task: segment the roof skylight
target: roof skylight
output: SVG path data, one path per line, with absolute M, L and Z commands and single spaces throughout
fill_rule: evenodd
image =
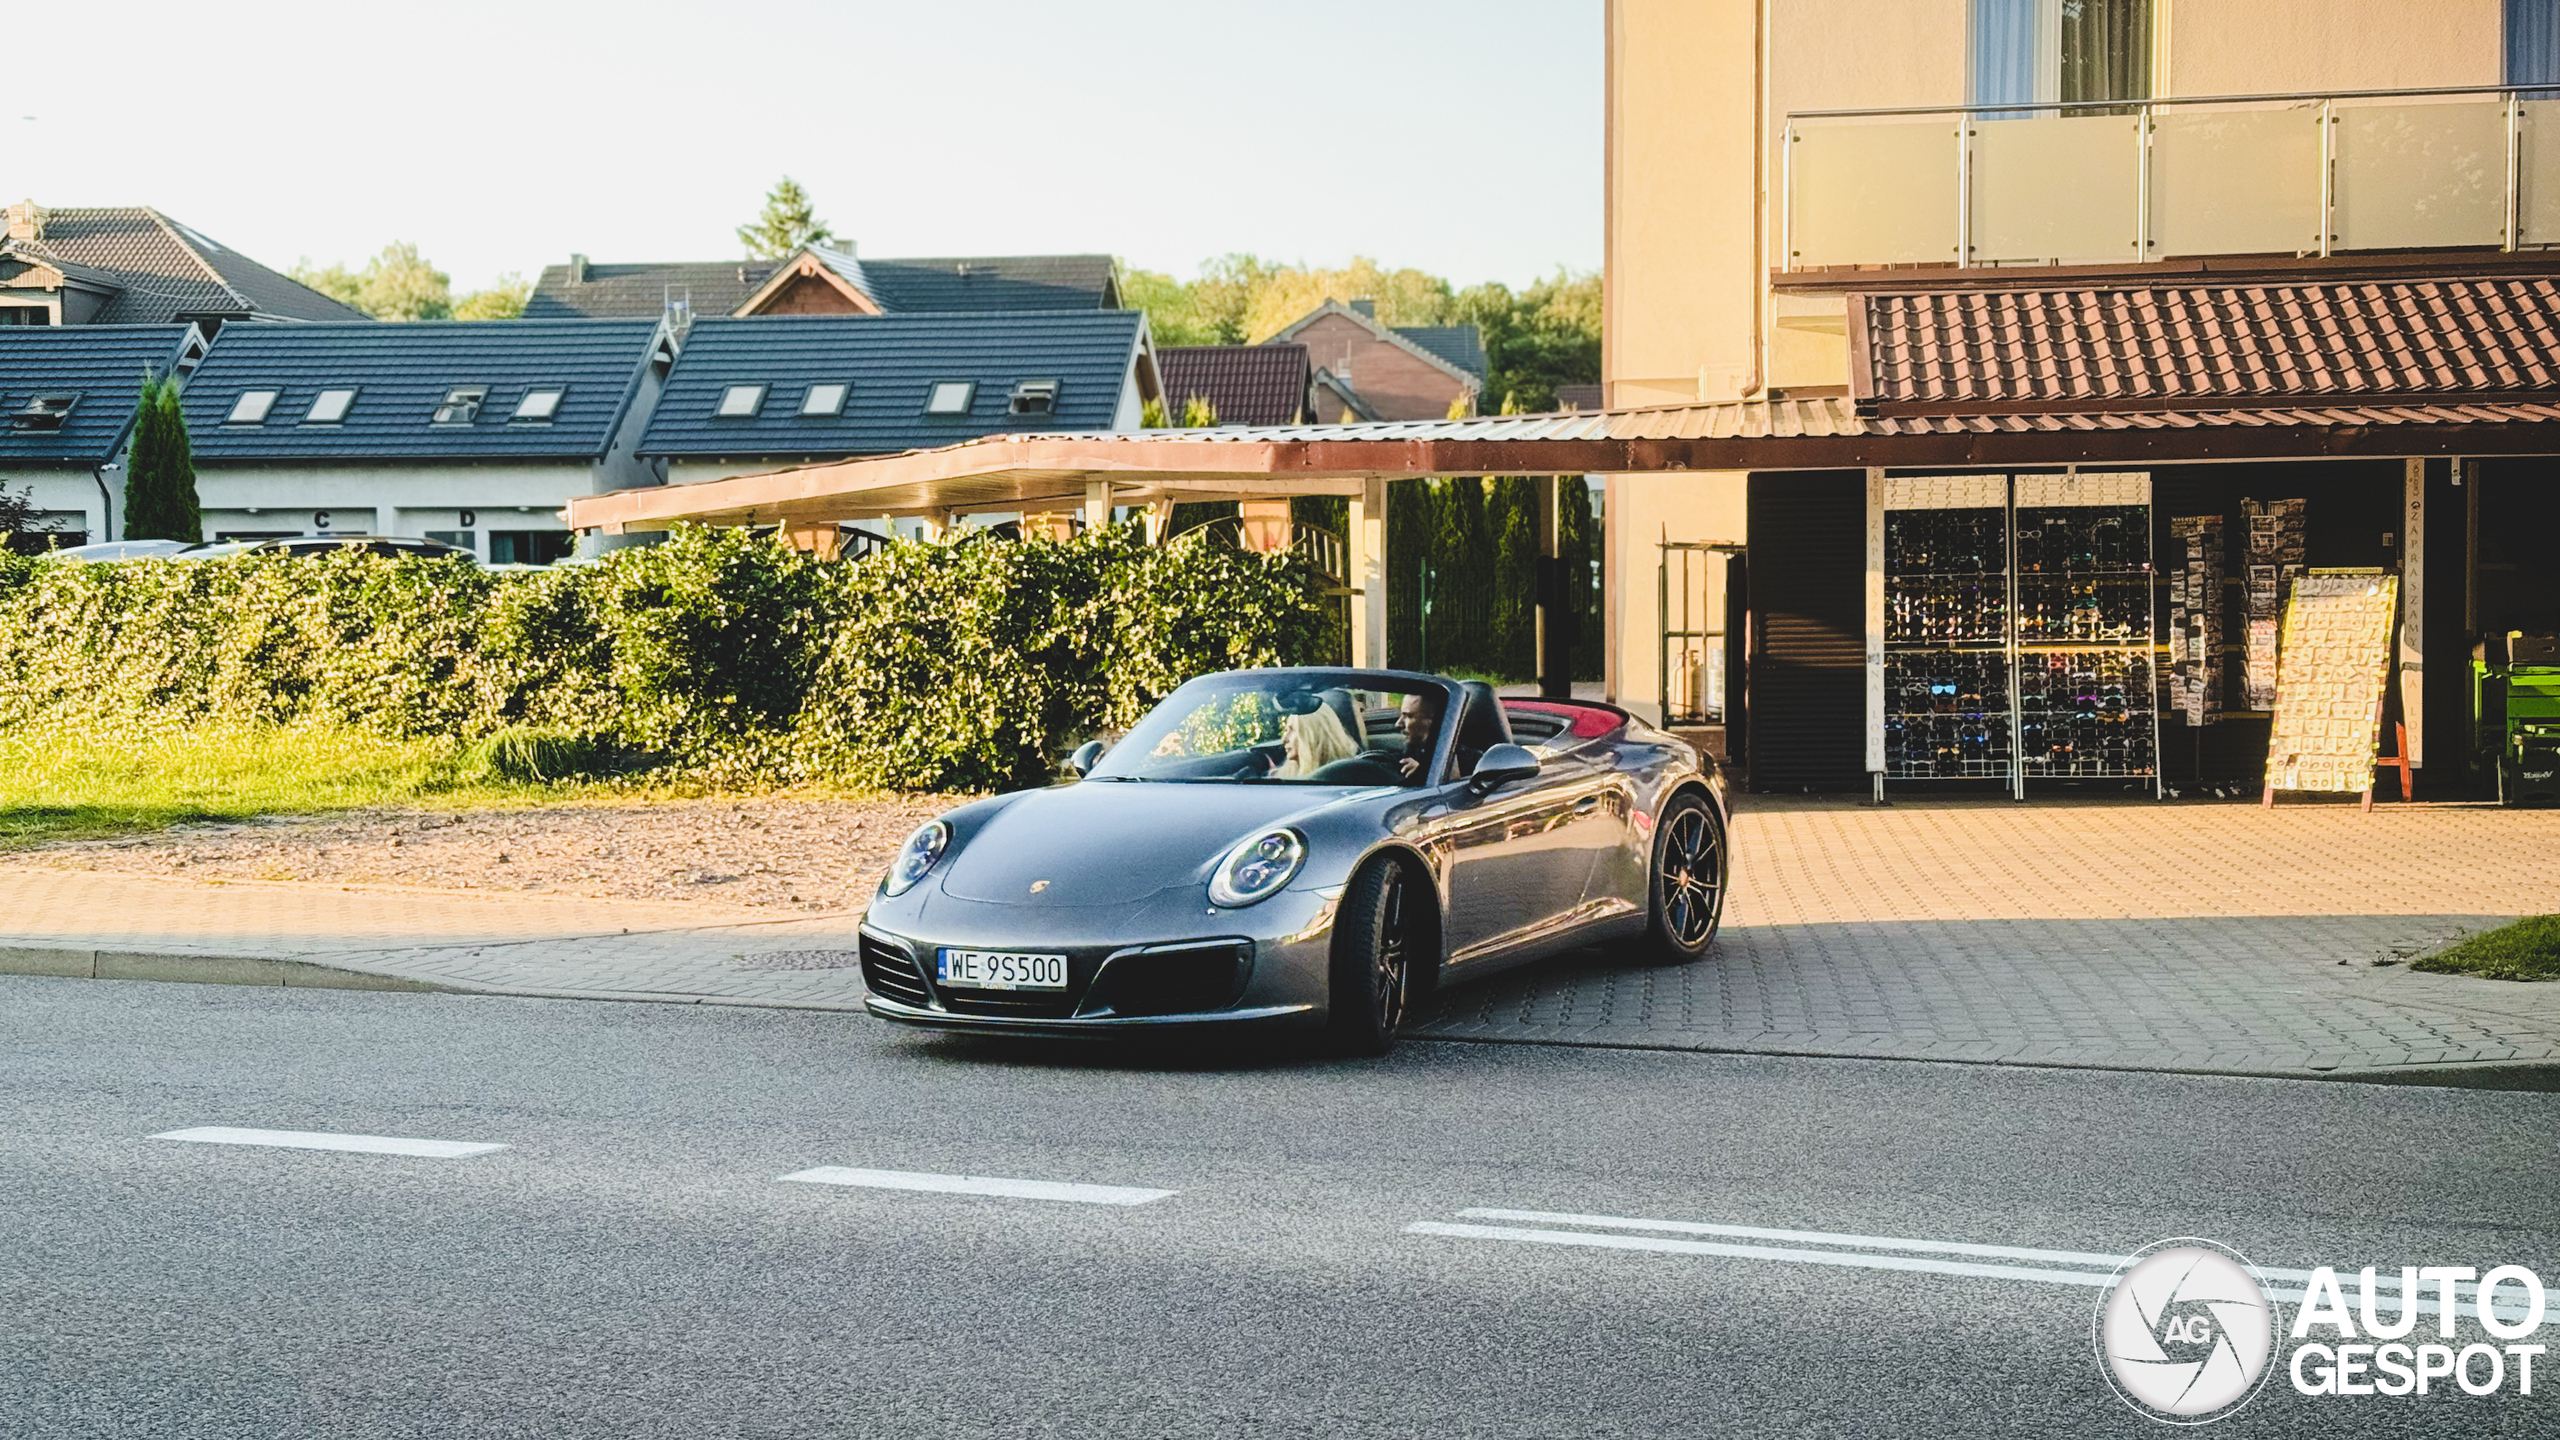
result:
M 266 419 L 280 393 L 274 389 L 246 390 L 240 394 L 225 419 L 225 424 L 259 424 Z
M 1054 379 L 1039 380 L 1025 380 L 1016 384 L 1009 397 L 1009 413 L 1016 415 L 1049 415 L 1055 413 L 1061 383 Z
M 828 416 L 841 414 L 849 393 L 849 385 L 844 383 L 818 383 L 810 386 L 804 395 L 799 411 L 803 416 Z
M 41 394 L 31 396 L 23 409 L 11 417 L 11 428 L 20 431 L 57 431 L 61 429 L 80 397 L 77 392 Z
M 512 422 L 546 422 L 554 419 L 565 394 L 565 387 L 552 386 L 530 389 L 521 397 L 511 417 Z
M 307 412 L 303 424 L 334 424 L 342 422 L 348 413 L 358 392 L 355 388 L 333 388 L 320 391 Z
M 973 404 L 976 381 L 937 381 L 931 388 L 925 410 L 926 415 L 966 415 Z
M 732 384 L 725 387 L 715 411 L 716 417 L 739 418 L 753 417 L 759 412 L 768 388 L 762 384 Z
M 450 389 L 433 414 L 432 424 L 466 425 L 475 422 L 480 409 L 487 399 L 488 386 L 459 386 Z

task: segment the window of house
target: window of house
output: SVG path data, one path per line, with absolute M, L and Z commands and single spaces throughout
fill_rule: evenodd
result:
M 432 415 L 433 423 L 463 425 L 474 423 L 488 393 L 487 386 L 452 387 Z
M 2046 103 L 2075 104 L 2150 99 L 2153 36 L 2151 0 L 1971 0 L 1970 102 L 1979 105 Z
M 2504 83 L 2515 86 L 2560 85 L 2560 0 L 2504 0 Z
M 565 394 L 565 388 L 556 386 L 528 389 L 519 400 L 511 417 L 512 422 L 547 422 L 554 419 Z
M 732 384 L 725 388 L 714 413 L 719 417 L 736 418 L 753 417 L 759 412 L 768 388 L 762 384 Z
M 334 388 L 321 390 L 310 405 L 303 424 L 336 424 L 342 422 L 349 412 L 358 392 L 355 388 Z
M 1055 413 L 1060 387 L 1059 380 L 1023 380 L 1014 387 L 1009 398 L 1009 413 L 1016 415 L 1049 415 Z
M 225 419 L 225 424 L 254 424 L 263 423 L 281 392 L 273 389 L 245 390 L 238 397 Z
M 966 415 L 973 404 L 976 385 L 974 381 L 945 381 L 933 383 L 924 412 L 928 415 Z
M 833 416 L 842 412 L 849 393 L 849 385 L 842 383 L 820 383 L 811 385 L 804 395 L 799 411 L 803 416 Z
M 11 428 L 20 431 L 59 431 L 80 398 L 78 393 L 51 393 L 31 396 L 24 407 L 12 417 Z

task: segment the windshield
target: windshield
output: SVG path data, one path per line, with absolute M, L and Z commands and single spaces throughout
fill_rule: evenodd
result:
M 1219 676 L 1212 684 L 1187 686 L 1162 703 L 1106 753 L 1088 777 L 1095 780 L 1221 782 L 1341 785 L 1413 785 L 1426 781 L 1446 696 L 1438 688 L 1380 689 L 1356 676 L 1280 671 Z

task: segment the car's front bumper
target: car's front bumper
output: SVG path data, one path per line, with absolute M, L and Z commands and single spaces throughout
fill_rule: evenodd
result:
M 1306 1004 L 1241 1008 L 1145 1016 L 1072 1016 L 1064 1018 L 966 1015 L 939 1008 L 907 1005 L 872 994 L 865 998 L 868 1013 L 893 1022 L 929 1028 L 1018 1036 L 1129 1036 L 1189 1028 L 1223 1027 L 1297 1029 L 1320 1018 L 1318 1006 Z
M 1324 1019 L 1337 888 L 1286 892 L 1254 906 L 1229 910 L 1208 906 L 1196 895 L 1167 894 L 1122 907 L 1046 907 L 958 900 L 938 892 L 915 904 L 892 901 L 876 906 L 861 928 L 869 1013 L 898 1023 L 946 1029 L 1032 1035 L 1138 1033 L 1188 1027 L 1314 1027 Z M 936 954 L 942 948 L 1064 954 L 1070 983 L 1065 991 L 985 991 L 943 987 L 937 977 Z M 1204 984 L 1213 951 L 1234 951 L 1232 984 Z

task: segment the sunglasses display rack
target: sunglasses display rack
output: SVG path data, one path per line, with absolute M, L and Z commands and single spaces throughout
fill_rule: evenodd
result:
M 1882 694 L 1870 703 L 1885 779 L 2006 779 L 2021 793 L 2027 778 L 2154 778 L 2158 772 L 2158 691 L 2163 655 L 2157 631 L 2149 481 L 2142 475 L 1899 477 L 1881 480 L 1871 503 L 1871 557 L 1880 562 L 1882 592 L 1872 664 L 1880 664 Z

